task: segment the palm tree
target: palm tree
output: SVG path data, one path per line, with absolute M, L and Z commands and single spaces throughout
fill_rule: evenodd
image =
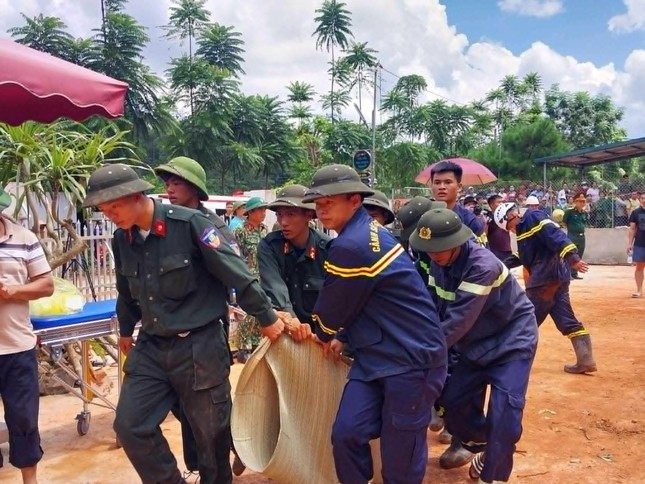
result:
M 198 44 L 197 55 L 201 57 L 215 67 L 229 71 L 232 75 L 238 77 L 245 72 L 242 67 L 244 50 L 242 47 L 244 43 L 239 32 L 234 31 L 232 26 L 226 26 L 215 23 L 202 31 L 198 39 Z
M 298 119 L 298 129 L 301 130 L 306 120 L 312 117 L 312 111 L 310 107 L 302 103 L 295 103 L 288 109 L 288 117 L 294 119 Z
M 45 16 L 42 14 L 32 18 L 27 17 L 25 14 L 21 13 L 21 15 L 27 24 L 22 26 L 8 29 L 8 33 L 19 43 L 66 60 L 70 60 L 70 47 L 74 40 L 73 36 L 66 31 L 67 26 L 60 18 L 52 16 Z
M 404 93 L 408 102 L 409 107 L 412 108 L 418 105 L 419 96 L 427 89 L 427 83 L 424 77 L 419 75 L 406 75 L 408 76 L 403 76 L 398 80 L 394 90 Z
M 310 84 L 303 82 L 295 81 L 290 83 L 287 87 L 289 93 L 287 96 L 287 100 L 294 103 L 308 103 L 313 101 L 315 94 L 314 87 Z
M 353 37 L 351 30 L 351 12 L 345 9 L 346 4 L 335 0 L 325 0 L 321 8 L 315 11 L 317 15 L 314 20 L 318 25 L 312 36 L 316 36 L 316 50 L 325 48 L 327 52 L 331 52 L 332 60 L 332 68 L 331 91 L 329 98 L 332 123 L 334 122 L 335 102 L 336 97 L 334 93 L 335 69 L 335 47 L 346 49 L 349 42 L 349 37 Z
M 204 6 L 206 0 L 173 0 L 174 6 L 170 7 L 170 16 L 168 25 L 164 27 L 167 30 L 166 37 L 170 39 L 178 38 L 182 41 L 187 38 L 189 48 L 188 55 L 189 69 L 192 65 L 193 59 L 193 40 L 209 21 L 210 13 Z M 190 110 L 192 115 L 194 110 L 192 88 L 189 91 Z
M 367 76 L 367 82 L 369 82 L 369 77 L 366 73 L 367 70 L 377 66 L 377 60 L 375 55 L 377 51 L 367 46 L 367 42 L 359 43 L 352 41 L 350 47 L 345 50 L 345 55 L 344 60 L 353 70 L 355 77 L 354 83 L 358 84 L 359 102 L 359 110 L 362 109 L 362 85 Z
M 340 117 L 343 108 L 347 108 L 351 102 L 351 97 L 349 91 L 344 90 L 335 92 L 331 91 L 327 94 L 321 96 L 322 105 L 323 109 L 327 110 L 328 109 L 332 110 L 332 121 L 334 118 L 334 113 Z

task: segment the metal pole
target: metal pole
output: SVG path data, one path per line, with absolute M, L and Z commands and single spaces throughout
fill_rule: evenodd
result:
M 545 162 L 543 165 L 543 187 L 546 191 L 547 185 L 547 165 Z
M 380 65 L 377 61 L 374 71 L 374 82 L 373 89 L 374 93 L 373 100 L 372 123 L 372 160 L 371 179 L 371 183 L 372 187 L 375 187 L 376 177 L 376 124 L 377 102 L 377 81 L 378 69 Z

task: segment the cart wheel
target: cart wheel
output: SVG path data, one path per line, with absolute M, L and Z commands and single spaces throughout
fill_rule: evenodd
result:
M 77 422 L 77 431 L 80 436 L 86 435 L 89 431 L 91 419 L 91 414 L 88 412 L 84 412 L 79 414 L 78 414 L 76 418 Z

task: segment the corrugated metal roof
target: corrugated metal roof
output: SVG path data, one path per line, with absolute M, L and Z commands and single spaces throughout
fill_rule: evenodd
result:
M 582 168 L 604 163 L 620 161 L 640 156 L 645 156 L 645 137 L 625 141 L 588 148 L 546 157 L 539 158 L 534 160 L 534 164 L 546 164 L 574 168 Z

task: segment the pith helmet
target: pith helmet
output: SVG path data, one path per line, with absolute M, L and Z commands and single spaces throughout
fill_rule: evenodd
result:
M 374 194 L 374 190 L 371 189 L 361 181 L 357 172 L 349 166 L 337 164 L 333 164 L 321 168 L 315 172 L 312 182 L 303 199 L 303 203 L 309 203 L 319 198 L 342 194 L 360 194 L 366 197 Z
M 443 208 L 447 207 L 446 203 L 442 201 L 434 201 L 422 196 L 415 196 L 402 206 L 397 213 L 397 218 L 401 224 L 402 228 L 400 236 L 402 241 L 408 241 L 418 222 L 423 214 L 432 209 Z
M 192 184 L 198 189 L 199 195 L 199 200 L 204 201 L 209 199 L 208 192 L 206 186 L 206 174 L 202 166 L 196 161 L 188 157 L 180 156 L 172 159 L 165 164 L 160 165 L 154 169 L 155 174 L 165 180 L 170 176 L 176 176 Z
M 82 206 L 87 207 L 97 206 L 97 205 L 151 189 L 154 186 L 145 181 L 140 179 L 132 167 L 122 164 L 110 164 L 97 169 L 89 178 L 85 199 Z
M 388 197 L 382 192 L 375 189 L 373 195 L 366 197 L 363 202 L 363 206 L 368 207 L 374 207 L 379 208 L 385 211 L 387 215 L 385 223 L 386 225 L 390 224 L 394 221 L 395 217 L 394 213 L 390 207 Z
M 312 203 L 304 203 L 303 199 L 307 190 L 306 186 L 296 184 L 290 185 L 283 188 L 277 193 L 277 198 L 267 206 L 269 209 L 274 211 L 280 207 L 294 207 L 308 210 L 315 211 L 315 205 Z
M 462 245 L 474 236 L 470 228 L 463 224 L 458 215 L 453 211 L 446 208 L 440 209 L 432 209 L 421 216 L 416 228 L 410 237 L 410 244 L 412 248 L 420 252 L 440 252 L 456 248 Z
M 246 201 L 244 213 L 247 214 L 251 211 L 255 209 L 266 207 L 268 205 L 266 201 L 259 197 L 251 197 Z

